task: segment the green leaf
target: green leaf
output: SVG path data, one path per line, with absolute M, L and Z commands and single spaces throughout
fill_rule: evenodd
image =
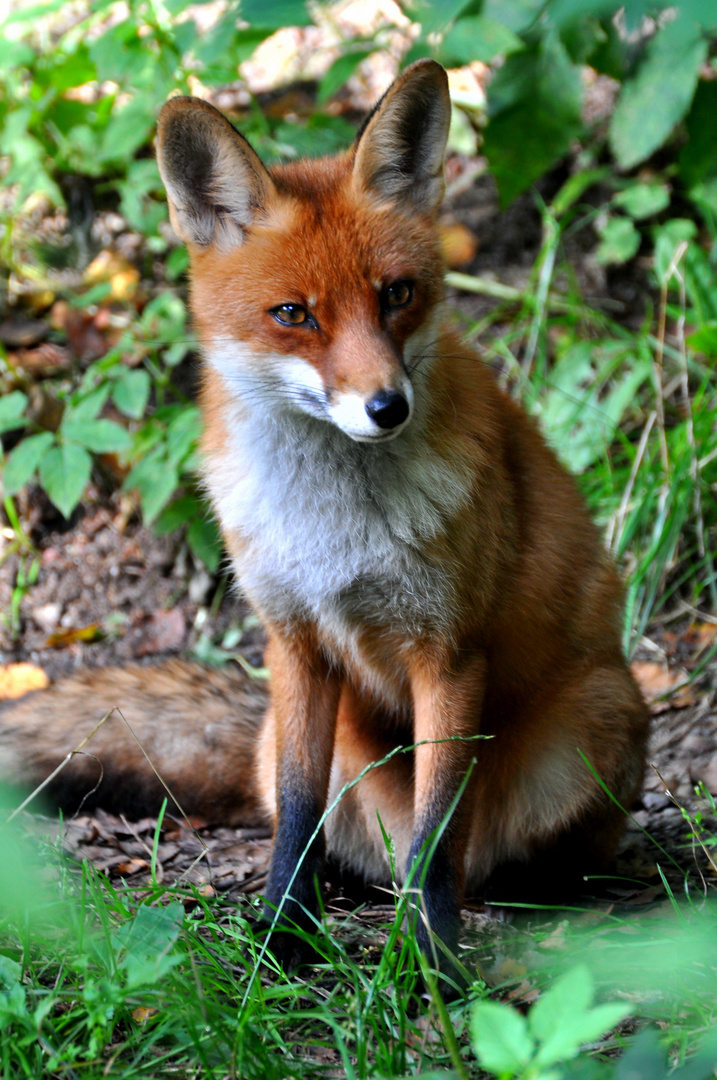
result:
M 457 66 L 470 63 L 476 60 L 488 63 L 498 56 L 505 56 L 524 49 L 524 44 L 516 34 L 501 22 L 482 16 L 468 16 L 458 20 L 446 34 L 439 48 L 439 57 L 443 63 L 449 66 Z
M 355 128 L 341 116 L 330 116 L 314 113 L 304 125 L 286 122 L 278 125 L 275 131 L 275 140 L 287 147 L 291 147 L 297 156 L 333 154 L 340 152 L 350 145 L 356 134 Z
M 654 269 L 659 283 L 664 283 L 668 277 L 669 271 L 679 245 L 686 241 L 692 240 L 697 234 L 697 226 L 691 219 L 674 218 L 658 228 L 655 233 Z
M 170 422 L 167 432 L 167 458 L 170 465 L 178 466 L 194 448 L 202 431 L 202 423 L 200 410 L 195 406 L 185 406 L 175 419 Z
M 165 263 L 165 273 L 170 281 L 176 281 L 186 273 L 189 265 L 189 260 L 188 253 L 185 247 L 181 246 L 173 249 L 169 254 Z
M 523 1016 L 509 1006 L 492 1002 L 477 1002 L 472 1011 L 470 1021 L 471 1038 L 474 1051 L 482 1068 L 502 1076 L 506 1074 L 511 1076 L 522 1071 L 531 1059 L 534 1049 L 534 1042 L 528 1031 L 527 1022 Z
M 560 37 L 572 61 L 580 64 L 584 64 L 607 43 L 608 37 L 599 21 L 594 18 L 586 17 L 575 21 L 561 29 Z
M 566 180 L 553 199 L 551 205 L 551 210 L 554 215 L 559 218 L 576 203 L 588 188 L 602 180 L 608 175 L 608 170 L 604 168 L 594 168 L 575 173 Z
M 717 81 L 699 81 L 691 107 L 686 119 L 687 140 L 679 155 L 679 169 L 681 178 L 686 187 L 691 187 L 709 176 L 717 175 Z
M 496 74 L 488 89 L 490 120 L 485 134 L 484 150 L 498 185 L 501 205 L 505 205 L 526 188 L 569 150 L 572 141 L 581 130 L 581 111 L 582 89 L 579 70 L 571 62 L 556 34 L 550 33 L 531 51 L 510 56 Z
M 125 415 L 134 419 L 140 419 L 144 414 L 150 394 L 151 382 L 148 372 L 142 369 L 126 369 L 115 381 L 112 391 L 112 398 L 118 409 Z
M 26 395 L 20 391 L 14 391 L 0 398 L 0 433 L 22 427 L 27 423 L 24 412 L 28 400 Z
M 121 928 L 114 938 L 114 944 L 126 953 L 118 964 L 126 973 L 128 989 L 154 984 L 181 959 L 170 952 L 178 937 L 184 920 L 184 908 L 179 902 L 159 907 L 140 906 L 133 920 Z
M 111 388 L 110 383 L 104 383 L 88 393 L 78 393 L 71 398 L 71 406 L 66 420 L 71 419 L 76 422 L 92 420 L 96 418 L 110 394 Z
M 132 439 L 128 432 L 118 424 L 108 419 L 90 420 L 78 420 L 71 417 L 62 423 L 61 430 L 64 437 L 70 441 L 91 450 L 96 453 L 121 452 L 129 449 L 132 444 Z
M 590 1008 L 594 997 L 593 980 L 587 968 L 581 965 L 566 973 L 531 1007 L 528 1022 L 531 1033 L 541 1044 L 535 1057 L 535 1064 L 546 1068 L 576 1056 L 582 1044 L 598 1039 L 628 1015 L 631 1007 L 625 1003 L 612 1003 Z
M 717 356 L 717 322 L 711 322 L 703 325 L 694 333 L 687 337 L 686 344 L 692 349 L 697 352 L 701 352 L 711 356 Z
M 239 11 L 240 17 L 253 26 L 277 29 L 289 26 L 302 26 L 311 24 L 312 20 L 308 12 L 305 0 L 273 0 L 269 3 L 265 0 L 240 0 Z
M 633 1038 L 624 1053 L 617 1062 L 614 1074 L 614 1080 L 640 1080 L 644 1077 L 658 1079 L 668 1076 L 668 1065 L 666 1053 L 662 1050 L 656 1032 L 652 1029 L 646 1029 Z
M 699 322 L 717 321 L 717 268 L 708 255 L 697 243 L 689 243 L 684 259 L 685 287 L 687 298 Z
M 517 34 L 527 31 L 544 8 L 544 0 L 484 0 L 481 10 L 482 16 L 493 19 Z
M 18 444 L 8 456 L 3 471 L 3 488 L 6 495 L 13 495 L 23 487 L 32 477 L 48 447 L 52 445 L 55 438 L 51 432 L 43 432 L 25 438 Z
M 594 997 L 594 986 L 592 977 L 586 966 L 579 965 L 566 973 L 541 995 L 537 1002 L 531 1007 L 528 1020 L 529 1028 L 534 1037 L 543 1042 L 554 1035 L 555 1031 L 565 1023 L 566 1019 L 570 1023 L 570 1015 L 584 1013 L 591 1007 Z
M 59 446 L 52 446 L 40 461 L 39 470 L 41 484 L 53 503 L 68 520 L 72 513 L 80 499 L 91 474 L 91 458 L 85 449 L 73 443 L 69 443 Z
M 599 341 L 576 341 L 558 358 L 550 374 L 550 381 L 541 403 L 540 421 L 547 438 L 567 468 L 577 474 L 584 472 L 605 455 L 625 414 L 633 405 L 640 387 L 652 377 L 652 361 L 649 355 L 634 356 L 622 343 Z
M 164 447 L 160 445 L 147 454 L 131 471 L 123 482 L 123 489 L 128 490 L 135 489 L 139 492 L 145 523 L 150 524 L 170 500 L 179 483 L 178 470 L 169 464 L 164 451 Z
M 635 76 L 625 81 L 611 120 L 610 143 L 621 169 L 631 168 L 648 157 L 665 142 L 676 125 L 687 113 L 694 94 L 700 68 L 707 55 L 707 41 L 702 38 L 699 27 L 683 15 L 662 28 L 649 42 Z
M 64 57 L 58 57 L 51 70 L 51 79 L 52 89 L 59 96 L 69 89 L 76 87 L 93 80 L 97 77 L 96 69 L 87 49 L 84 45 L 80 45 L 75 52 Z
M 196 495 L 186 495 L 174 500 L 164 509 L 154 525 L 154 530 L 157 535 L 164 535 L 177 529 L 188 521 L 201 515 L 199 500 Z
M 218 568 L 222 549 L 222 545 L 218 529 L 215 520 L 204 511 L 191 522 L 187 531 L 187 542 L 192 551 L 205 565 L 211 573 L 215 573 Z
M 156 119 L 156 103 L 153 93 L 138 94 L 126 105 L 113 111 L 112 117 L 105 130 L 97 154 L 100 162 L 123 162 L 130 158 L 143 145 L 148 141 Z
M 603 264 L 621 264 L 627 261 L 635 255 L 639 249 L 641 241 L 641 235 L 631 220 L 626 217 L 610 217 L 604 226 L 598 229 L 601 238 L 601 242 L 596 252 L 596 260 Z
M 0 36 L 0 71 L 5 72 L 9 70 L 17 71 L 21 68 L 30 65 L 35 58 L 35 51 L 27 42 L 9 40 Z
M 64 5 L 65 0 L 48 0 L 48 2 L 31 5 L 11 12 L 0 24 L 4 28 L 17 23 L 22 23 L 33 22 L 37 20 L 62 9 Z
M 717 176 L 699 183 L 693 186 L 689 192 L 690 197 L 706 219 L 710 221 L 717 218 Z
M 422 37 L 445 30 L 471 2 L 471 0 L 407 0 L 405 8 L 412 21 L 421 23 Z
M 615 194 L 612 200 L 613 204 L 617 206 L 634 219 L 639 220 L 653 216 L 659 213 L 669 205 L 670 199 L 670 191 L 666 185 L 660 184 L 636 183 Z
M 374 45 L 370 47 L 345 53 L 339 57 L 330 67 L 321 80 L 318 91 L 317 100 L 320 105 L 326 102 L 349 78 L 354 72 L 359 64 L 376 49 Z

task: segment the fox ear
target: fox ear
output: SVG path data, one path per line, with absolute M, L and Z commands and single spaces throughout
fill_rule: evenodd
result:
M 265 210 L 274 190 L 274 185 L 265 167 L 249 144 L 220 112 L 203 100 L 190 97 L 175 97 L 166 102 L 161 111 L 158 122 L 157 155 L 159 170 L 167 191 L 173 227 L 183 241 L 199 247 L 214 245 L 226 251 L 243 243 L 245 231 Z
M 401 73 L 375 107 L 357 136 L 353 172 L 354 184 L 384 200 L 409 203 L 426 215 L 433 215 L 441 204 L 445 190 L 444 161 L 451 111 L 446 71 L 435 61 L 424 59 L 413 63 Z

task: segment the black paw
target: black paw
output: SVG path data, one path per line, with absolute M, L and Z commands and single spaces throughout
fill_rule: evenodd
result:
M 319 961 L 319 956 L 312 944 L 303 936 L 301 931 L 288 930 L 278 927 L 270 932 L 267 926 L 268 938 L 268 950 L 276 959 L 285 972 L 290 973 L 295 971 L 302 966 L 315 964 Z
M 268 937 L 268 949 L 275 957 L 285 971 L 290 972 L 302 965 L 316 962 L 319 956 L 307 937 L 316 931 L 316 917 L 311 918 L 313 913 L 293 901 L 286 901 L 277 915 L 277 908 L 267 903 L 263 908 L 257 927 L 257 935 Z

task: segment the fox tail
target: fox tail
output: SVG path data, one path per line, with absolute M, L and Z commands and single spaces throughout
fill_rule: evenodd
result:
M 96 807 L 130 814 L 134 818 L 156 814 L 165 796 L 171 811 L 229 825 L 255 826 L 267 822 L 258 799 L 254 762 L 257 734 L 268 700 L 267 686 L 237 669 L 212 670 L 178 660 L 171 660 L 156 668 L 137 666 L 84 671 L 14 701 L 0 703 L 0 785 L 32 791 L 58 770 L 42 791 L 46 801 L 70 814 Z

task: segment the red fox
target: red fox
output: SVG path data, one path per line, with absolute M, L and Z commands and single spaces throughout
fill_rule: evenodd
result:
M 265 713 L 240 676 L 201 674 L 184 665 L 82 675 L 6 710 L 0 750 L 6 766 L 31 778 L 71 748 L 80 717 L 118 703 L 186 809 L 235 822 L 267 815 L 276 825 L 266 900 L 269 913 L 283 903 L 283 919 L 306 926 L 318 909 L 314 880 L 327 853 L 370 881 L 388 882 L 391 872 L 381 827 L 393 838 L 400 873 L 422 872 L 420 944 L 429 949 L 432 933 L 455 952 L 461 898 L 479 892 L 498 867 L 519 863 L 530 880 L 549 862 L 577 872 L 605 861 L 614 850 L 624 817 L 583 759 L 624 807 L 642 784 L 647 712 L 620 650 L 621 586 L 578 492 L 533 423 L 500 389 L 479 359 L 442 327 L 443 270 L 436 219 L 444 191 L 443 166 L 450 116 L 446 72 L 435 62 L 421 59 L 403 71 L 370 114 L 348 153 L 267 168 L 230 122 L 205 101 L 179 96 L 167 101 L 158 120 L 158 159 L 175 231 L 190 249 L 192 313 L 203 344 L 204 475 L 238 581 L 267 627 L 271 691 Z M 149 792 L 151 776 L 138 751 L 115 727 L 97 750 L 118 789 Z M 327 804 L 347 782 L 399 745 L 421 744 L 370 772 L 345 796 L 294 873 Z M 288 934 L 278 947 L 285 962 L 294 959 L 295 940 Z M 436 836 L 431 861 L 425 859 L 426 840 Z M 464 787 L 446 827 L 437 832 Z M 88 765 L 74 762 L 75 781 Z M 39 722 L 52 713 L 51 731 Z

